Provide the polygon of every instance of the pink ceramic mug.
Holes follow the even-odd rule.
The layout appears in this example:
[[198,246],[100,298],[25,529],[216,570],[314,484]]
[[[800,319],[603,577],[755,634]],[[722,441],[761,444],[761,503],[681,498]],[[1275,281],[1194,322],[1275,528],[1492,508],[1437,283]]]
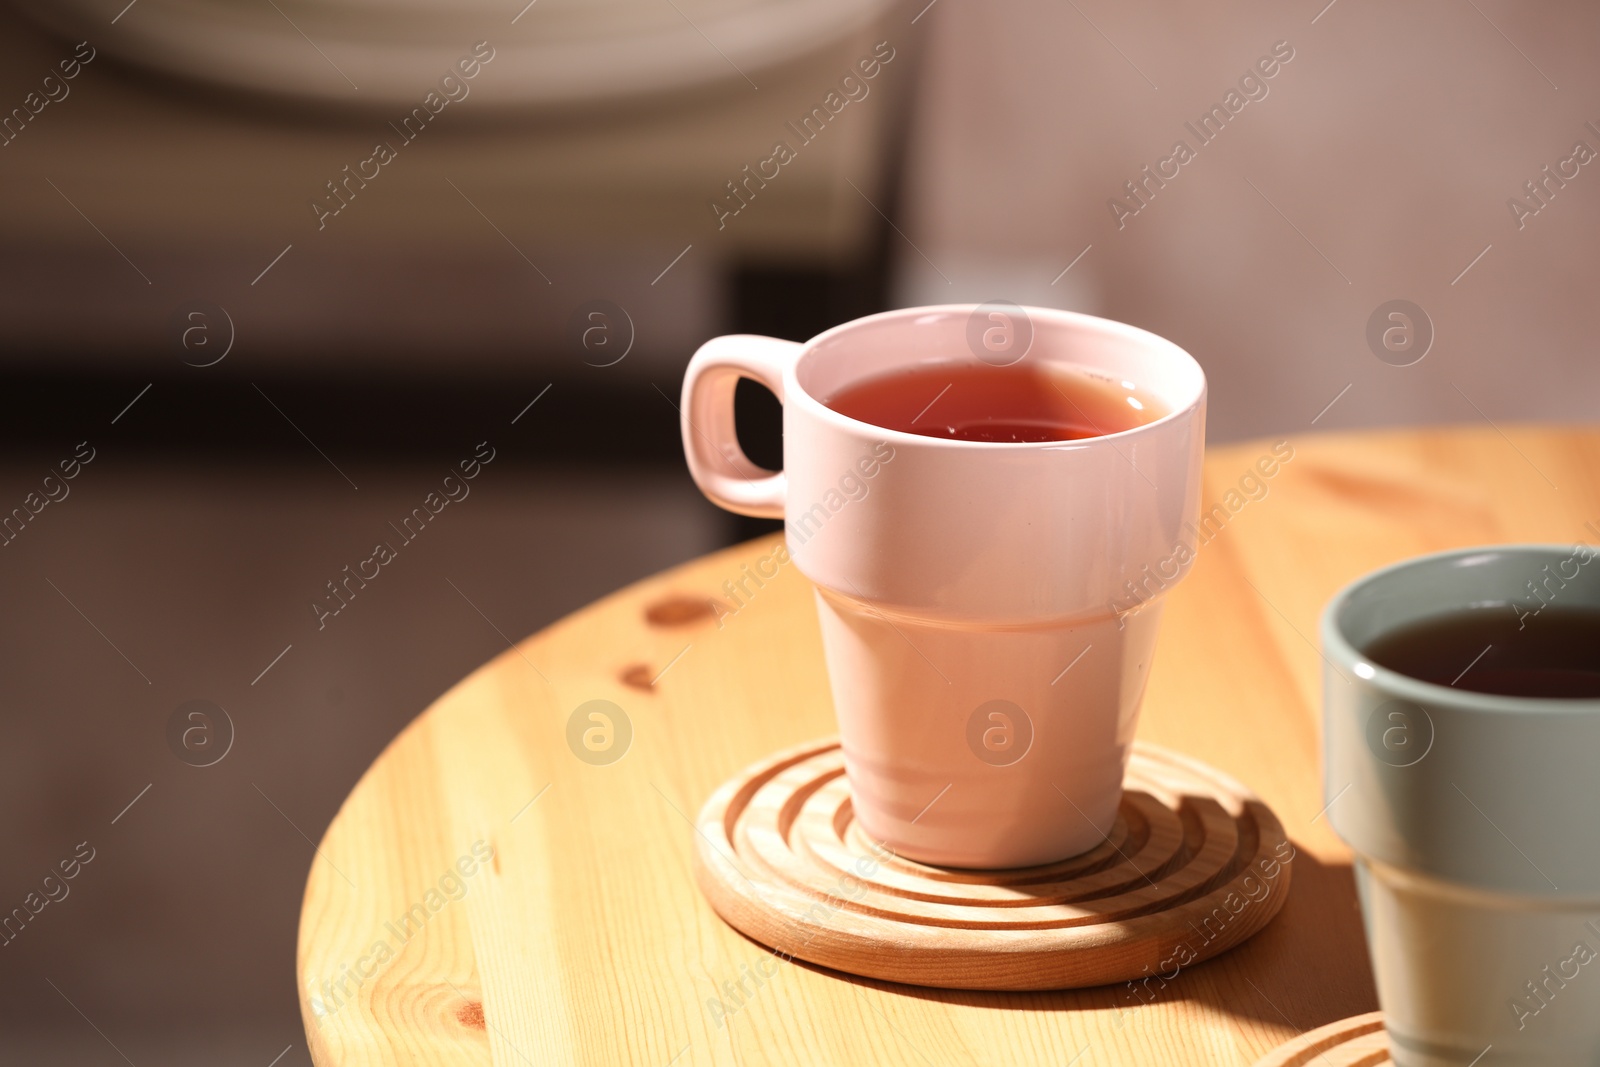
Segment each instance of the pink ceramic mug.
[[[802,344],[755,336],[726,336],[709,341],[693,356],[683,385],[682,434],[691,474],[711,501],[740,514],[786,519],[789,555],[815,586],[825,652],[856,818],[866,832],[907,858],[951,867],[1018,867],[1055,861],[1094,847],[1111,830],[1151,661],[1163,595],[1186,573],[1194,556],[1204,439],[1205,379],[1197,362],[1176,345],[1141,329],[1081,314],[1011,305],[957,305],[896,310],[846,323]],[[992,364],[1022,359],[1068,363],[1104,379],[1134,383],[1169,413],[1127,431],[1074,441],[999,443],[944,439],[891,430],[844,416],[823,403],[852,382],[929,362],[982,359]],[[769,473],[743,456],[734,429],[733,392],[740,376],[771,388],[784,405],[784,471]]]

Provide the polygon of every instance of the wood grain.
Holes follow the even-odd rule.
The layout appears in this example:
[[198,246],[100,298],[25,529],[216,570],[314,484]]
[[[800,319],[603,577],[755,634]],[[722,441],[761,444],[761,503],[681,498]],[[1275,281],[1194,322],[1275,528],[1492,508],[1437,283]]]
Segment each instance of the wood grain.
[[[1189,758],[1137,741],[1126,774],[1121,809],[1104,842],[1087,852],[1057,863],[1000,872],[935,867],[904,859],[868,836],[853,819],[842,750],[836,737],[776,754],[741,772],[718,789],[699,814],[696,879],[717,912],[737,929],[774,950],[780,960],[797,959],[880,980],[956,989],[1047,990],[1132,982],[1152,1000],[1188,967],[1238,945],[1264,927],[1280,909],[1290,889],[1293,851],[1276,816],[1244,787]],[[775,973],[778,963],[764,960],[762,973]]]
[[1272,1052],[1258,1062],[1255,1067],[1374,1067],[1392,1063],[1381,1012],[1374,1012],[1333,1023],[1303,1035]]
[[[1295,845],[1294,888],[1277,919],[1236,950],[1186,969],[1152,1001],[1125,985],[1064,992],[1005,993],[923,989],[848,978],[798,963],[752,980],[770,953],[725,926],[693,884],[694,814],[720,784],[752,761],[834,731],[810,586],[787,565],[734,611],[724,587],[775,545],[761,541],[712,555],[618,592],[508,650],[439,699],[390,745],[355,787],[325,835],[308,877],[299,935],[298,981],[311,1052],[317,1064],[907,1064],[1219,1064],[1243,1067],[1302,1031],[1377,1008],[1346,852],[1327,828],[1320,785],[1318,611],[1337,587],[1371,569],[1419,553],[1488,542],[1599,540],[1600,440],[1595,430],[1483,428],[1290,437],[1294,458],[1260,475],[1271,441],[1212,450],[1202,500],[1225,516],[1188,579],[1170,595],[1138,735],[1212,765],[1255,791],[1281,819]],[[601,698],[622,707],[633,728],[627,755],[608,766],[581,761],[567,745],[568,720],[580,705]],[[480,839],[495,855],[468,877],[446,877]],[[427,921],[401,940],[386,925],[420,904]]]

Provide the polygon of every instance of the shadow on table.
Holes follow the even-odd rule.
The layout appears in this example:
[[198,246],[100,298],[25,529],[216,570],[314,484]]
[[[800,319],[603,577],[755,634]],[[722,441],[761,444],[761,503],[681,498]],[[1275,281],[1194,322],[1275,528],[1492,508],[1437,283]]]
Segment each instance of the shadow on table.
[[1285,1037],[1378,1008],[1351,867],[1348,863],[1323,863],[1302,849],[1293,859],[1293,883],[1281,911],[1265,928],[1236,948],[1183,968],[1169,981],[1128,982],[1085,989],[1024,992],[996,992],[928,988],[862,978],[796,960],[792,962],[814,972],[889,993],[947,1004],[996,1009],[1091,1012],[1097,1029],[1104,1024],[1134,1034],[1176,1006],[1190,1012],[1221,1014],[1283,1029]]

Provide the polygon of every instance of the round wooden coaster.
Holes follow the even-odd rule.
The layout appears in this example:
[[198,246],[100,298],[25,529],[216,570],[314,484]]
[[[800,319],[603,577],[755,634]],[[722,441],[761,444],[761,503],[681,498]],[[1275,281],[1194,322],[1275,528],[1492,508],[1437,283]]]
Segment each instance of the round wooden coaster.
[[1022,869],[982,871],[935,867],[901,858],[869,839],[854,821],[839,741],[828,739],[786,750],[748,768],[716,791],[699,814],[695,866],[697,883],[718,914],[743,933],[784,955],[870,978],[936,987],[1001,990],[1075,988],[1130,980],[1171,981],[1183,967],[1234,947],[1264,927],[1287,896],[1293,852],[1274,813],[1238,783],[1197,761],[1155,746],[1135,743],[1118,818],[1105,842],[1085,854],[1052,864]]
[[1307,1033],[1275,1050],[1256,1063],[1255,1067],[1376,1067],[1392,1063],[1381,1011],[1338,1021]]

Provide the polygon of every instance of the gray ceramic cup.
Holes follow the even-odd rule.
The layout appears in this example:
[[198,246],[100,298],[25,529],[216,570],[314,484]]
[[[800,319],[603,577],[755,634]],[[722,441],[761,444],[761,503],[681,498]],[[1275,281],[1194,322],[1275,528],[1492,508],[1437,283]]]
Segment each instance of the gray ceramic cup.
[[1375,664],[1363,654],[1376,638],[1412,622],[1473,606],[1518,613],[1519,639],[1533,639],[1554,608],[1600,611],[1600,551],[1581,543],[1575,546],[1525,545],[1468,549],[1413,559],[1366,576],[1339,592],[1324,612],[1321,629],[1325,658],[1325,798],[1332,827],[1355,853],[1355,873],[1373,966],[1394,1060],[1401,1067],[1600,1064],[1600,700],[1496,696],[1410,678]]

